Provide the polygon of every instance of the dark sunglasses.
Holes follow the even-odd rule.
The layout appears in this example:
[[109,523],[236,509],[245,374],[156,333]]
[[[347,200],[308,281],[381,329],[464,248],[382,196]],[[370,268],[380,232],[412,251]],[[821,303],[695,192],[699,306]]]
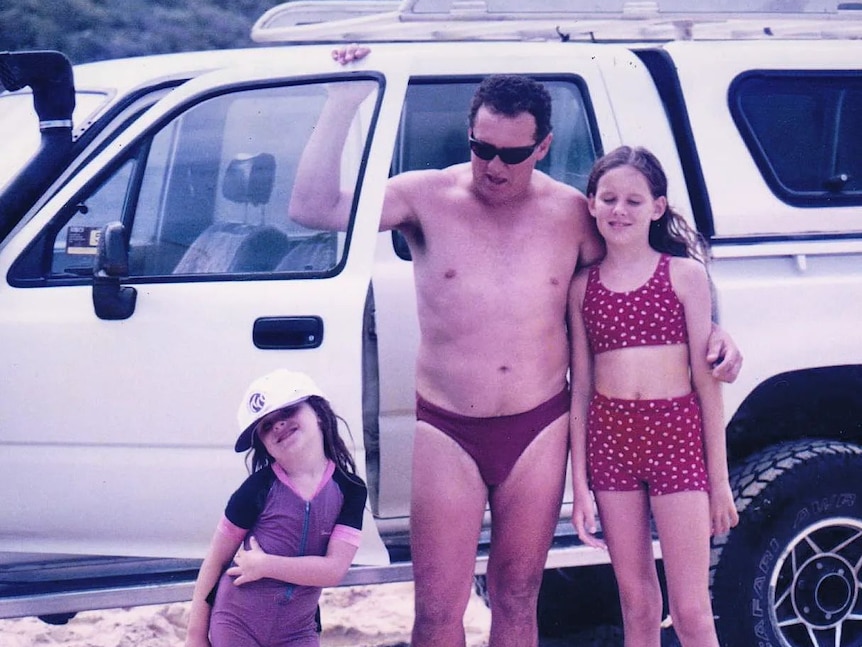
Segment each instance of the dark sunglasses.
[[485,161],[492,161],[497,155],[503,163],[510,165],[520,164],[526,160],[535,150],[539,143],[537,142],[530,146],[518,147],[499,148],[476,139],[470,135],[468,139],[471,151],[478,157]]

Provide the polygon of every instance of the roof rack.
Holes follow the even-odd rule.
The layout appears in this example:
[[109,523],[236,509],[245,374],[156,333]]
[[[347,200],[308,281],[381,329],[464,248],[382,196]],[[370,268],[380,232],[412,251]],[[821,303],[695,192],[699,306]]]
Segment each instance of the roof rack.
[[503,40],[623,42],[643,41],[754,39],[862,39],[862,2],[837,2],[833,0],[706,0],[694,3],[689,0],[635,1],[615,0],[481,0],[307,0],[284,3],[271,8],[258,19],[252,29],[252,40],[262,43],[396,42],[444,40]]

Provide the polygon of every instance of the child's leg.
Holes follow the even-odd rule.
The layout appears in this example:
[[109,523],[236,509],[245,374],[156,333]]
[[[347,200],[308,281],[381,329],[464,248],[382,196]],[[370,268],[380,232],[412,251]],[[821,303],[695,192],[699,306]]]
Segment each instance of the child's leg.
[[662,606],[662,598],[653,557],[649,521],[649,503],[646,491],[599,491],[595,492],[602,528],[608,547],[619,590],[624,626],[625,647],[659,647]]
[[708,587],[710,536],[709,501],[707,492],[691,491],[651,497],[651,506],[659,534],[668,589],[669,605],[674,628],[683,647],[718,647]]

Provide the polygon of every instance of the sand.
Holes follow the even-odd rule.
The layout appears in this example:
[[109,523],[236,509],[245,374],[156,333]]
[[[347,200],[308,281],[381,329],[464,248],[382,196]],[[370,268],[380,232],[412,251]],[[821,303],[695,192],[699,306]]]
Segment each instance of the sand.
[[[184,643],[189,605],[185,603],[82,612],[64,625],[52,627],[36,618],[0,620],[0,646],[5,647],[49,647],[57,644],[66,647],[181,647]],[[320,601],[324,628],[321,647],[407,647],[412,621],[413,585],[409,582],[372,586],[346,587],[325,590]],[[473,594],[465,616],[468,647],[487,647],[487,634],[491,616],[481,599]]]

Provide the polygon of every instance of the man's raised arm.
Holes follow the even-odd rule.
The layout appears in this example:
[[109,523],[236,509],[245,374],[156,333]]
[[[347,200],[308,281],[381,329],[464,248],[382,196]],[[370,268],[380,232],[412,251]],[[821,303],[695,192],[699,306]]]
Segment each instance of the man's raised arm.
[[355,115],[361,103],[378,86],[372,81],[351,81],[347,82],[333,82],[328,85],[328,97],[317,123],[300,158],[287,215],[297,223],[310,228],[328,230],[343,230],[347,228],[354,192],[343,190],[341,184],[342,153]]

